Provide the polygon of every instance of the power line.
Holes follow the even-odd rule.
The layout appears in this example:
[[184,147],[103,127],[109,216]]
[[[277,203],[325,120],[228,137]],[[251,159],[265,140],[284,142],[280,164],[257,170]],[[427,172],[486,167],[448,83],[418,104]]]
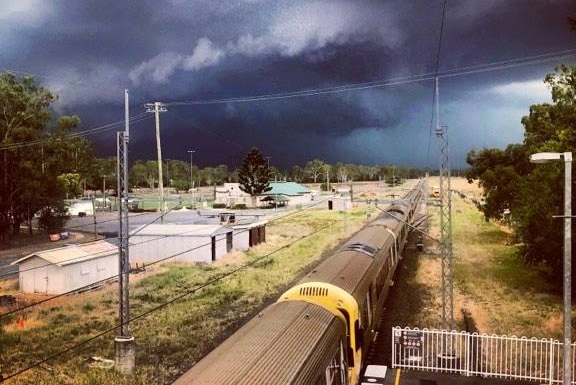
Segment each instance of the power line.
[[[19,308],[0,314],[0,319],[7,316],[42,304],[64,296],[72,294],[95,287],[96,286],[116,279],[120,275],[118,274],[106,278],[77,288],[64,293],[59,294]],[[211,245],[211,243],[205,243],[168,256],[147,264],[149,266],[174,258],[186,253]],[[300,210],[298,210],[283,216],[275,218],[268,223],[274,222],[295,214],[300,213],[324,202],[321,201]],[[168,235],[157,238],[139,243],[139,244],[170,237]],[[248,229],[243,229],[236,234],[240,234],[250,230]],[[29,270],[36,269],[31,267]],[[161,217],[154,219],[155,221]]]
[[[440,63],[442,44],[444,32],[445,23],[446,9],[447,0],[444,0],[442,7],[442,12],[438,43],[436,54],[434,70],[435,73],[438,74]],[[431,144],[433,133],[432,135],[434,120],[434,107],[437,102],[436,97],[436,89],[433,89],[432,95],[432,109],[431,118],[429,128],[428,148],[427,153],[427,160],[426,164],[429,165],[430,158]]]
[[[260,262],[265,259],[301,241],[333,226],[338,221],[334,221],[329,225],[318,229],[311,233],[301,237],[290,244],[285,245],[269,253],[237,267],[225,273],[221,273],[201,284],[155,307],[129,319],[126,323],[130,323],[162,309],[167,306],[181,299],[197,292],[202,289],[214,284]],[[1,382],[17,376],[42,364],[52,359],[60,356],[78,348],[115,330],[121,327],[123,324],[118,324],[109,329],[61,351],[57,352],[18,371],[0,379]]]
[[259,95],[220,99],[197,100],[187,101],[178,101],[163,103],[167,106],[186,106],[220,104],[233,103],[243,103],[276,100],[291,98],[315,96],[377,88],[434,80],[436,77],[443,78],[461,76],[483,72],[493,71],[526,65],[545,62],[565,57],[569,57],[576,56],[576,49],[571,49],[567,50],[512,59],[456,68],[442,71],[419,74],[368,82],[321,88],[281,93]]
[[[86,130],[57,137],[56,139],[63,139],[83,137],[108,131],[122,127],[125,122],[123,120]],[[37,139],[31,141],[0,145],[0,150],[16,149],[49,143],[56,138],[48,136],[48,137]],[[130,123],[137,123],[151,118],[145,113],[135,116],[130,119]]]
[[[160,310],[173,303],[198,291],[218,282],[260,262],[279,252],[292,246],[333,226],[337,221],[332,221],[329,225],[320,228],[308,234],[303,236],[289,244],[282,246],[271,252],[223,273],[218,274],[199,285],[171,299],[140,314],[129,319],[127,322],[131,323],[148,315]],[[92,341],[97,339],[121,327],[121,324],[118,324],[109,329],[61,351],[51,355],[1,379],[0,382],[17,376],[42,364],[52,359],[60,356],[85,345]],[[276,220],[282,219],[300,212],[304,210],[299,210],[275,219]],[[308,208],[316,206],[317,204],[306,207]],[[393,219],[397,217],[392,215]]]

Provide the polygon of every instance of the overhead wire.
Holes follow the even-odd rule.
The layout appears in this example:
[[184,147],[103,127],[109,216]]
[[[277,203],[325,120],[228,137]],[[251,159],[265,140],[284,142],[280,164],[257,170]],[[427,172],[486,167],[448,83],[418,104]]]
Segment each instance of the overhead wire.
[[[442,45],[445,24],[446,14],[446,8],[447,0],[443,0],[442,10],[441,21],[439,33],[438,44],[435,57],[434,72],[436,73],[436,77],[435,82],[438,82],[438,77],[437,75],[439,71]],[[435,98],[437,98],[435,86],[432,90],[431,116],[429,130],[427,157],[426,164],[429,166],[430,159],[431,145],[433,134],[433,129],[435,114],[439,112],[435,110],[435,105],[440,102]]]
[[[315,235],[333,226],[338,221],[331,221],[331,224],[320,228],[308,234],[303,236],[289,244],[284,245],[273,251],[255,259],[223,273],[217,274],[201,284],[195,286],[191,289],[168,300],[136,316],[131,317],[126,323],[131,323],[158,311],[170,305],[179,300],[235,274],[240,271],[252,266],[277,253],[292,246],[296,243]],[[60,356],[85,345],[123,326],[122,324],[118,324],[110,328],[72,346],[58,352],[52,354],[45,358],[23,368],[0,379],[1,382],[19,375],[55,358]],[[300,210],[274,219],[282,219],[304,210]],[[392,215],[393,219],[396,216]]]
[[436,78],[444,78],[461,76],[483,72],[493,71],[532,64],[546,62],[560,58],[576,56],[576,48],[560,51],[518,58],[444,70],[393,78],[361,83],[357,83],[339,86],[312,89],[288,92],[228,98],[182,101],[173,101],[164,103],[165,106],[187,106],[254,102],[276,100],[291,98],[315,96],[345,92],[400,85],[432,80]]
[[[148,315],[160,310],[169,305],[181,299],[197,292],[202,289],[214,284],[260,262],[265,259],[281,251],[290,247],[294,244],[319,233],[333,226],[338,221],[332,221],[330,225],[317,229],[311,233],[303,236],[289,244],[283,246],[271,252],[223,273],[218,274],[201,284],[197,285],[191,289],[168,300],[159,305],[144,312],[136,316],[131,317],[126,323],[131,323]],[[83,346],[123,326],[122,324],[118,324],[98,334],[89,338],[63,350],[52,354],[45,358],[25,367],[0,379],[0,382],[10,379],[64,354]]]
[[[9,315],[31,308],[64,296],[87,290],[104,283],[114,280],[120,276],[120,273],[108,277],[100,280],[51,297],[23,306],[0,314],[0,319]],[[211,245],[211,241],[204,244],[199,245],[154,261],[147,263],[146,266],[151,266],[179,256],[192,251]],[[277,221],[298,213],[301,213],[306,210],[324,202],[322,201],[314,204],[279,217],[274,218],[268,223]],[[154,241],[170,237],[170,235],[166,235],[157,238],[151,239],[135,244],[136,245]],[[45,267],[51,265],[49,264],[43,266],[35,267],[26,270],[33,270],[41,267]],[[94,256],[107,253],[109,251],[92,254]],[[248,229],[244,229],[236,233],[239,234],[250,230]],[[160,216],[152,222],[147,225],[149,225],[158,220],[161,216]],[[12,273],[6,274],[6,276],[16,274]],[[81,260],[87,257],[85,256],[80,257]],[[189,231],[182,232],[182,234],[188,233]],[[167,213],[163,213],[162,216],[166,214]],[[140,228],[141,231],[144,228]]]
[[[55,139],[62,139],[83,137],[100,133],[123,127],[125,120],[111,123],[83,131],[70,133],[65,135],[59,136],[56,138],[50,136],[29,141],[0,145],[0,150],[16,149],[49,143]],[[130,118],[129,123],[137,123],[151,118],[152,116],[146,113],[142,113]]]

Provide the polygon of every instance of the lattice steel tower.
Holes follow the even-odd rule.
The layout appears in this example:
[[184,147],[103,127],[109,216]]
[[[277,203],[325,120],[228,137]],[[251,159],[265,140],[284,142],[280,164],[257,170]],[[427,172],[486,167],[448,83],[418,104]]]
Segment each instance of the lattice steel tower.
[[129,275],[130,271],[129,252],[128,197],[128,153],[129,129],[128,91],[125,91],[125,132],[117,132],[117,187],[119,202],[119,278],[119,311],[120,333],[115,338],[115,345],[116,349],[115,360],[116,369],[121,373],[128,374],[133,372],[135,364],[134,338],[131,334],[129,326],[130,315],[129,310]]
[[447,126],[441,126],[436,128],[436,135],[440,140],[440,152],[441,156],[440,167],[440,226],[440,251],[442,263],[441,291],[442,303],[442,328],[448,330],[454,330],[454,309],[453,286],[453,261],[452,238],[452,224],[451,220],[452,216],[450,175],[449,158],[448,133]]
[[436,135],[440,140],[440,168],[439,166],[440,190],[439,202],[440,210],[440,252],[442,264],[441,269],[441,293],[442,307],[441,328],[447,330],[454,330],[454,309],[453,286],[453,261],[452,238],[452,221],[451,192],[448,137],[448,126],[440,126],[439,109],[439,81],[437,76],[435,82]]

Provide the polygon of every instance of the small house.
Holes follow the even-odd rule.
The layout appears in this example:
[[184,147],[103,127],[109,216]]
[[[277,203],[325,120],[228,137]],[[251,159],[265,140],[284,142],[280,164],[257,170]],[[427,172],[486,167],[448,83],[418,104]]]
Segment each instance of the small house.
[[[255,202],[262,207],[268,207],[291,206],[309,203],[313,200],[313,191],[295,182],[269,182],[271,190],[259,195],[259,197]],[[240,204],[244,204],[248,206],[252,205],[253,201],[250,195],[242,191],[238,183],[224,183],[224,185],[216,189],[216,198],[215,202],[219,204],[224,204],[228,207],[233,207]]]
[[25,293],[60,294],[99,283],[104,280],[116,277],[119,270],[118,247],[104,240],[35,252],[13,262],[12,265],[17,265],[19,269],[19,286],[21,291]]

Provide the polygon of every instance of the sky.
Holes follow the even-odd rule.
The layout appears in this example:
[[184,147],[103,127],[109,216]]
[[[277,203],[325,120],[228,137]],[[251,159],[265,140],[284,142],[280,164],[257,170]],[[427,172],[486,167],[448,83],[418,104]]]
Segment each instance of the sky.
[[446,127],[452,168],[462,168],[469,150],[504,146],[524,140],[521,119],[532,104],[552,102],[543,78],[561,63],[576,65],[576,31],[571,30],[567,18],[576,16],[576,0],[122,0],[3,0],[0,9],[0,70],[35,76],[39,83],[60,96],[54,107],[55,114],[79,115],[82,120],[80,128],[94,144],[98,157],[116,155],[116,131],[124,130],[124,89],[130,92],[130,161],[156,158],[155,114],[146,112],[145,103],[162,102],[167,110],[159,115],[163,159],[191,160],[188,151],[194,150],[194,164],[203,167],[224,164],[237,168],[248,150],[256,145],[279,170],[317,158],[328,162],[437,168],[440,161],[439,141],[435,134],[434,95],[436,74],[438,79],[440,125]]

